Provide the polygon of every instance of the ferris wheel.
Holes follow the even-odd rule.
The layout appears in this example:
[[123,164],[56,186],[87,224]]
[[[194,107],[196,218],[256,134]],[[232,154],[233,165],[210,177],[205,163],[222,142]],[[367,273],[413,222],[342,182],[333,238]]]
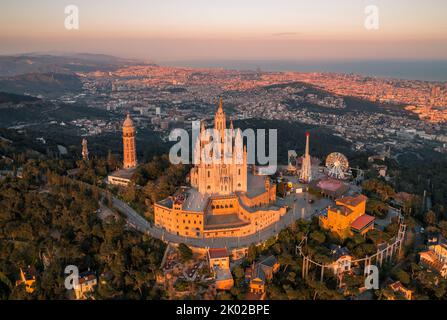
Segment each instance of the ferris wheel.
[[339,179],[345,179],[347,174],[349,170],[349,164],[348,160],[346,156],[340,153],[336,152],[329,154],[326,159],[326,166],[328,173],[328,175],[334,178]]

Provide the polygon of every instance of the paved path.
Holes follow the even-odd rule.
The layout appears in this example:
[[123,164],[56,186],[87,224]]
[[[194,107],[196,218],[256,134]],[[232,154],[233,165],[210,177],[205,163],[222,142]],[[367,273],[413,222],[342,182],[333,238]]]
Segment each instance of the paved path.
[[375,225],[379,227],[379,229],[383,230],[384,229],[390,224],[391,224],[393,218],[395,218],[399,216],[399,211],[391,207],[389,207],[387,215],[384,219],[376,219],[375,221]]
[[176,235],[169,233],[164,230],[154,226],[124,202],[112,196],[112,201],[115,208],[125,215],[129,224],[137,230],[167,242],[184,243],[190,246],[197,247],[209,247],[213,248],[220,247],[235,248],[246,247],[253,243],[258,244],[277,234],[298,219],[310,219],[317,212],[331,204],[331,200],[325,199],[316,200],[313,204],[308,204],[308,198],[314,198],[310,195],[306,193],[302,194],[289,196],[285,199],[278,199],[279,204],[287,204],[290,208],[284,216],[276,223],[252,235],[244,237],[220,238],[189,238]]

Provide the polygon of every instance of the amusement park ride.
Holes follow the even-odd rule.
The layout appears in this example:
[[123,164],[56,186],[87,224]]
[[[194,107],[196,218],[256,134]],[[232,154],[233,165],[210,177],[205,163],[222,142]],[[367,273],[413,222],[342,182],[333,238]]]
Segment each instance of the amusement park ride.
[[319,166],[319,159],[310,156],[310,134],[306,132],[306,139],[305,152],[302,156],[298,156],[295,150],[289,150],[288,155],[288,165],[286,171],[288,175],[298,176],[300,184],[308,184],[323,177],[317,173],[323,174],[327,177],[332,179],[346,181],[348,180],[357,185],[363,181],[364,177],[363,169],[351,167],[348,158],[343,154],[339,152],[333,152],[328,155],[323,166]]
[[346,156],[341,153],[337,152],[336,152],[329,154],[326,159],[326,165],[327,173],[330,177],[338,179],[343,180],[347,178],[348,174],[350,175],[350,173],[349,162]]

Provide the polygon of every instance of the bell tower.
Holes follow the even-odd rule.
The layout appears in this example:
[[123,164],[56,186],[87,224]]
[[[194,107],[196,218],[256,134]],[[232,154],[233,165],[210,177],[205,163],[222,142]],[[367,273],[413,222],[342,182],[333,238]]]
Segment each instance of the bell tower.
[[128,113],[123,125],[123,168],[127,169],[131,168],[136,167],[137,163],[136,155],[135,134],[135,128],[129,114]]

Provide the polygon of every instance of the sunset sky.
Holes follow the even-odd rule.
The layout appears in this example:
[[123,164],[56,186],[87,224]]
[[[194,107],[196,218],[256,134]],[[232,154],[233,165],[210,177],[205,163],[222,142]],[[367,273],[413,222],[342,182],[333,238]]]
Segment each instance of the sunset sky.
[[[0,54],[5,54],[42,51],[81,52],[105,53],[157,61],[205,59],[287,59],[292,60],[311,59],[447,59],[447,0],[313,0],[309,1],[289,0],[171,0],[81,1],[43,0],[35,1],[13,0],[2,0],[0,14]],[[64,26],[64,7],[70,4],[78,5],[80,12],[80,29],[75,31],[66,30]],[[377,32],[364,29],[365,7],[372,4],[378,6],[380,11],[380,28]]]

